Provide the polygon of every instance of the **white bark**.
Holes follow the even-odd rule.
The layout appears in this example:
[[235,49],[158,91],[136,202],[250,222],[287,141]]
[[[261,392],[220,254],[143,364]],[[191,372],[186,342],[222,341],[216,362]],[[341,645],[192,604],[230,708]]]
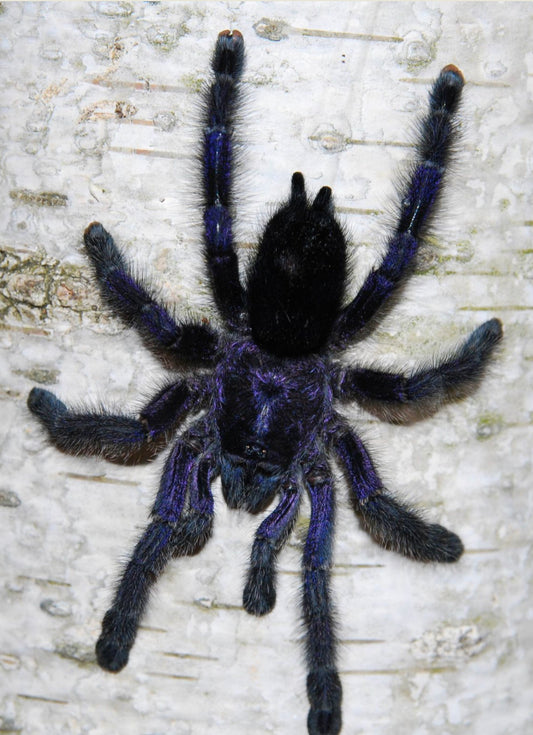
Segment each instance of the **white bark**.
[[456,63],[465,74],[464,132],[432,242],[402,302],[360,353],[382,365],[406,365],[450,347],[486,318],[498,315],[505,324],[505,344],[482,388],[472,397],[412,426],[389,426],[355,410],[349,416],[367,439],[390,489],[405,495],[462,536],[467,552],[457,566],[422,566],[381,550],[360,529],[340,490],[334,582],[340,625],[345,733],[381,735],[521,735],[532,731],[531,482],[532,349],[531,224],[532,176],[531,93],[525,85],[532,66],[530,3],[469,3],[238,2],[187,3],[4,3],[0,4],[2,251],[1,467],[0,731],[22,733],[232,735],[305,733],[307,707],[298,615],[299,569],[305,517],[282,556],[277,608],[266,619],[252,619],[241,608],[243,575],[257,519],[226,510],[216,485],[216,534],[201,555],[172,563],[159,583],[127,668],[116,677],[99,670],[92,651],[120,564],[146,520],[161,463],[128,468],[64,455],[48,445],[24,403],[33,384],[49,387],[68,402],[106,402],[121,408],[137,407],[162,375],[157,363],[101,305],[80,244],[86,224],[99,219],[177,306],[216,319],[202,266],[194,188],[199,91],[218,31],[239,27],[248,47],[246,112],[243,117],[238,241],[243,265],[269,210],[287,194],[291,172],[301,169],[311,191],[330,184],[354,252],[353,292],[375,259],[385,235],[395,170],[408,155],[414,119],[425,108],[428,83],[446,63]]

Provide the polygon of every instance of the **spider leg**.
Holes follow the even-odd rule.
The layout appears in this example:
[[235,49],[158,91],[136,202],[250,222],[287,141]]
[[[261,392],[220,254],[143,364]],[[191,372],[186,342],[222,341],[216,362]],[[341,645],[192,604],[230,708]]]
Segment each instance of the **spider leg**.
[[306,647],[308,668],[307,691],[311,707],[308,716],[308,735],[337,735],[341,728],[341,708],[342,690],[336,666],[336,640],[333,607],[330,594],[330,574],[335,505],[331,476],[326,467],[326,472],[317,472],[314,477],[307,480],[307,488],[311,503],[311,518],[303,556],[303,617],[306,634]]
[[200,551],[211,536],[214,513],[214,501],[211,489],[211,484],[216,475],[215,468],[217,464],[214,458],[204,453],[201,459],[194,465],[190,480],[189,491],[189,506],[187,512],[180,517],[176,524],[173,540],[173,557],[192,555]]
[[356,434],[348,430],[343,430],[334,440],[333,448],[345,472],[351,487],[354,507],[360,517],[363,528],[384,548],[398,552],[417,561],[430,562],[456,562],[463,552],[463,545],[458,536],[439,525],[426,522],[414,511],[396,500],[386,492],[363,443]]
[[113,239],[100,223],[93,222],[87,228],[84,234],[85,246],[90,259],[104,299],[109,305],[129,326],[133,326],[153,350],[168,358],[176,360],[211,361],[217,348],[218,341],[215,333],[204,324],[192,323],[179,324],[173,318],[166,307],[160,304],[150,293],[148,288],[134,275],[131,267],[115,244]]
[[422,123],[417,147],[418,159],[402,193],[398,222],[394,233],[388,242],[386,252],[379,266],[371,271],[355,298],[343,309],[336,323],[332,342],[338,347],[345,346],[362,328],[367,326],[383,305],[410,271],[419,246],[419,237],[431,214],[442,184],[447,162],[456,131],[454,117],[457,110],[464,81],[462,74],[455,66],[449,65],[443,69],[434,84],[429,97],[429,111]]
[[180,381],[162,388],[141,411],[138,418],[122,415],[109,414],[99,411],[72,411],[50,391],[33,387],[28,397],[28,407],[39,419],[47,431],[50,439],[54,445],[63,451],[73,454],[90,455],[98,454],[113,460],[122,459],[126,460],[140,452],[148,446],[156,452],[165,442],[161,441],[170,430],[174,429],[187,412],[195,405],[197,397],[196,387]]
[[[179,441],[167,459],[158,494],[152,510],[152,520],[138,542],[119,582],[111,608],[106,612],[102,624],[102,631],[96,645],[97,660],[101,667],[112,672],[119,672],[126,664],[137,633],[138,627],[147,605],[151,588],[169,560],[173,557],[194,553],[202,547],[210,536],[213,516],[213,500],[210,488],[213,470],[211,457],[199,457],[197,450],[184,441]],[[190,506],[184,511],[188,493]]]
[[406,375],[364,368],[348,368],[341,377],[336,392],[336,397],[343,399],[356,399],[364,405],[375,403],[384,404],[394,417],[402,415],[401,408],[415,404],[424,407],[437,406],[447,400],[462,398],[475,388],[483,376],[492,353],[503,335],[501,322],[497,319],[492,319],[479,326],[458,349],[442,360],[429,367],[419,368]]
[[291,483],[282,490],[280,501],[276,508],[261,524],[257,530],[252,549],[249,569],[243,595],[243,606],[248,613],[260,616],[269,612],[274,608],[276,597],[275,581],[276,573],[276,558],[288,537],[296,519],[299,506],[300,496],[299,490]]
[[224,31],[219,34],[212,60],[212,69],[216,78],[206,94],[206,108],[203,147],[204,227],[205,255],[216,303],[230,327],[241,326],[244,307],[244,291],[239,278],[238,260],[233,244],[231,202],[232,164],[234,143],[233,136],[233,119],[238,100],[238,84],[244,67],[244,41],[239,31]]

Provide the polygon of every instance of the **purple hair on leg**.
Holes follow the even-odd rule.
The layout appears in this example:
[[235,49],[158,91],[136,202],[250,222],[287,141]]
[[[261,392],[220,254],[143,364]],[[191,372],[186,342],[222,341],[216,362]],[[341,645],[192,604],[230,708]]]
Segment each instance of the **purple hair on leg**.
[[363,527],[380,545],[419,561],[455,562],[464,550],[459,537],[437,524],[430,523],[385,490],[367,449],[337,410],[336,402],[353,400],[389,420],[409,419],[469,393],[480,381],[503,334],[497,318],[480,325],[456,350],[404,374],[343,363],[338,352],[370,333],[399,296],[416,263],[416,258],[442,190],[457,129],[457,111],[464,80],[456,66],[445,66],[431,88],[427,114],[421,121],[413,165],[400,191],[396,225],[387,240],[383,256],[350,301],[346,229],[336,217],[331,187],[325,185],[309,195],[302,172],[292,173],[288,195],[267,220],[242,283],[234,235],[235,205],[233,194],[236,121],[244,66],[244,40],[239,30],[220,32],[211,61],[212,82],[205,88],[199,172],[202,188],[203,256],[220,322],[211,327],[208,318],[179,320],[135,272],[101,224],[91,223],[85,233],[85,245],[103,298],[114,314],[135,330],[174,375],[145,403],[138,417],[84,409],[75,412],[48,391],[34,388],[27,403],[58,449],[81,454],[101,454],[112,461],[151,458],[173,437],[178,436],[166,459],[150,522],[135,547],[104,619],[96,650],[99,665],[115,673],[125,666],[153,585],[171,558],[199,552],[211,535],[214,512],[212,484],[219,474],[226,505],[256,514],[275,504],[256,530],[243,596],[244,610],[258,616],[269,612],[276,602],[276,563],[296,521],[303,491],[310,497],[311,516],[303,553],[301,610],[305,629],[309,735],[339,735],[342,692],[337,666],[337,644],[330,578],[336,497],[328,461],[333,457],[340,463],[349,486],[351,501]]

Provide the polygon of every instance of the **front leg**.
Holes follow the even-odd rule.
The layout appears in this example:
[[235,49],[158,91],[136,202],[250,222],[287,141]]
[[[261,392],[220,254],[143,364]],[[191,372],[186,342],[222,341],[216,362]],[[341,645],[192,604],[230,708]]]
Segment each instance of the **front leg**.
[[263,615],[271,611],[275,605],[276,595],[275,583],[276,571],[276,558],[288,537],[296,519],[299,506],[300,496],[299,489],[292,484],[282,490],[281,498],[277,507],[261,524],[257,530],[251,554],[250,564],[243,596],[243,604],[246,611],[251,614],[258,615]]
[[333,448],[345,472],[352,491],[351,495],[355,510],[360,517],[362,526],[374,540],[386,549],[398,552],[417,561],[430,562],[456,562],[463,553],[463,545],[458,536],[438,524],[432,524],[425,521],[415,512],[399,502],[386,492],[363,443],[352,431],[344,430],[334,439]]
[[172,555],[172,545],[173,529],[170,523],[158,519],[149,524],[135,548],[132,556],[126,567],[116,592],[112,606],[105,614],[102,624],[102,631],[96,645],[96,653],[98,664],[105,670],[116,673],[127,665],[129,654],[135,640],[140,621],[147,605],[150,589]]
[[[213,465],[210,458],[202,457],[185,441],[180,441],[173,449],[166,462],[157,497],[152,510],[152,520],[137,544],[120,580],[112,605],[105,615],[102,624],[102,631],[96,645],[97,660],[101,667],[113,673],[120,671],[127,663],[143,615],[147,605],[151,588],[169,560],[173,557],[186,555],[200,549],[210,536],[213,516],[213,500],[210,488]],[[188,495],[189,507],[185,507]]]
[[305,629],[308,672],[307,681],[308,698],[311,706],[308,717],[308,735],[337,735],[341,729],[341,710],[342,690],[336,663],[337,643],[335,629],[334,612],[330,589],[330,574],[335,507],[333,485],[328,469],[324,468],[325,472],[317,471],[307,480],[307,488],[311,503],[311,518],[303,556],[303,617]]
[[442,186],[446,166],[455,135],[455,116],[464,82],[461,72],[452,64],[443,69],[434,84],[430,94],[429,114],[422,122],[417,146],[418,160],[402,192],[398,222],[394,233],[388,242],[386,252],[379,266],[371,271],[355,298],[342,311],[335,326],[332,342],[336,347],[343,348],[356,336],[359,331],[370,324],[374,317],[410,271],[419,246],[420,235],[430,216]]

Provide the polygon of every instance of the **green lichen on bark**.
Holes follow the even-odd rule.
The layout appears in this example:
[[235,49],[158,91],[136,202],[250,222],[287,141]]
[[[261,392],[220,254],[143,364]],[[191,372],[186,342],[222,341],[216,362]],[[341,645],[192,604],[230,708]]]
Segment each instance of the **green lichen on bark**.
[[47,255],[43,250],[32,253],[23,253],[7,248],[0,248],[0,318],[2,322],[22,321],[26,324],[39,324],[51,318],[53,309],[67,310],[79,320],[83,314],[89,313],[97,322],[100,315],[98,295],[89,278],[81,268],[68,264],[63,264]]

